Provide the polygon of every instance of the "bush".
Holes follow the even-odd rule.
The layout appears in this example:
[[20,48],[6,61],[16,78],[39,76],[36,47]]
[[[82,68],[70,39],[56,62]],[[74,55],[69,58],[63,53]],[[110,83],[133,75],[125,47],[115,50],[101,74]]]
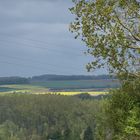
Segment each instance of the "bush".
[[118,140],[125,140],[123,139],[130,140],[136,140],[140,139],[140,84],[139,80],[135,80],[137,81],[129,82],[125,82],[122,87],[123,88],[117,89],[119,90],[112,91],[112,96],[109,102],[107,109],[108,120],[110,128],[112,131],[113,138],[111,139]]

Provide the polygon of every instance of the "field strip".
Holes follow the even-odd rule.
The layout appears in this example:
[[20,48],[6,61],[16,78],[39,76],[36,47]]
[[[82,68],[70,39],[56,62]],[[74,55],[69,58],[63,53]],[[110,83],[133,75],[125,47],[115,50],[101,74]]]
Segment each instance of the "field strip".
[[84,93],[87,93],[93,96],[104,95],[108,94],[108,92],[99,92],[97,91],[93,92],[95,91],[87,92],[74,92],[76,91],[72,92],[73,91],[69,92],[47,92],[33,93],[34,94],[50,94],[63,95],[76,95]]

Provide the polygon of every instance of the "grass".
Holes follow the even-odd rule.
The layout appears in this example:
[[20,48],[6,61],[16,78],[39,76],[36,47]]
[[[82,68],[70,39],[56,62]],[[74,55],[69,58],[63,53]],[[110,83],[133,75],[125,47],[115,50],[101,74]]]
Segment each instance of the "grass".
[[[98,89],[102,90],[111,88],[115,88],[119,86],[119,83],[115,80],[111,81],[113,80],[66,80],[64,81],[57,81],[39,82],[35,82],[28,85],[0,85],[0,95],[11,94],[11,93],[30,94],[52,94],[69,95],[75,95],[83,93],[87,93],[93,96],[102,95],[107,94],[107,92],[103,91],[92,91],[88,89],[100,90]],[[53,89],[53,91],[51,90],[49,89]],[[80,90],[83,89],[85,90]]]
[[48,88],[42,86],[28,85],[1,85],[0,87],[1,91],[0,89],[0,95],[2,95],[14,93],[19,93],[23,94],[21,93],[28,94],[55,94],[60,95],[58,94],[63,95],[75,95],[83,93],[87,93],[94,96],[107,94],[107,92],[90,91],[86,90],[88,91],[73,91],[75,90],[67,91],[61,91],[55,92],[55,91],[53,92],[49,91]]
[[90,89],[97,88],[115,88],[119,86],[119,82],[116,80],[64,80],[60,81],[56,81],[40,82],[35,82],[31,84],[35,86],[46,87],[52,89],[57,89],[55,90],[59,89],[61,90],[62,89],[88,89],[92,88]]
[[104,95],[109,93],[107,92],[79,92],[72,91],[68,92],[49,92],[35,93],[36,94],[51,94],[64,95],[71,96],[72,95],[76,95],[84,93],[87,93],[93,96]]

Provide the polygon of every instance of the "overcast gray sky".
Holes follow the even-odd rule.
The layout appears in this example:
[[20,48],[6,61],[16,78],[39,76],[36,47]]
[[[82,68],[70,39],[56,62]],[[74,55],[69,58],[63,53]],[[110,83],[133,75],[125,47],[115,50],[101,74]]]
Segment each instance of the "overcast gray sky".
[[92,60],[92,58],[84,55],[85,45],[79,40],[74,40],[74,35],[69,32],[69,25],[74,17],[70,13],[68,8],[72,7],[72,3],[71,0],[0,0],[0,76],[30,76],[44,74],[62,74],[69,75],[86,74],[84,75],[93,74],[102,74],[106,72],[103,70],[88,73],[85,68],[85,65]]

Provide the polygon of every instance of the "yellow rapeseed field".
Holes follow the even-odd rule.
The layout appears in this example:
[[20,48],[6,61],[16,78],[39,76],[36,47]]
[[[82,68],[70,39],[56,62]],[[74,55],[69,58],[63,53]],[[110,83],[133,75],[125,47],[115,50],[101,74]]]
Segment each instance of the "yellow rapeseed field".
[[35,94],[51,94],[64,95],[69,95],[67,96],[71,95],[75,95],[85,93],[87,93],[93,96],[102,95],[104,95],[108,93],[109,92],[97,92],[93,91],[89,92],[79,92],[81,91],[77,92],[79,91],[73,91],[65,92],[61,91],[63,92],[44,92],[32,93]]

